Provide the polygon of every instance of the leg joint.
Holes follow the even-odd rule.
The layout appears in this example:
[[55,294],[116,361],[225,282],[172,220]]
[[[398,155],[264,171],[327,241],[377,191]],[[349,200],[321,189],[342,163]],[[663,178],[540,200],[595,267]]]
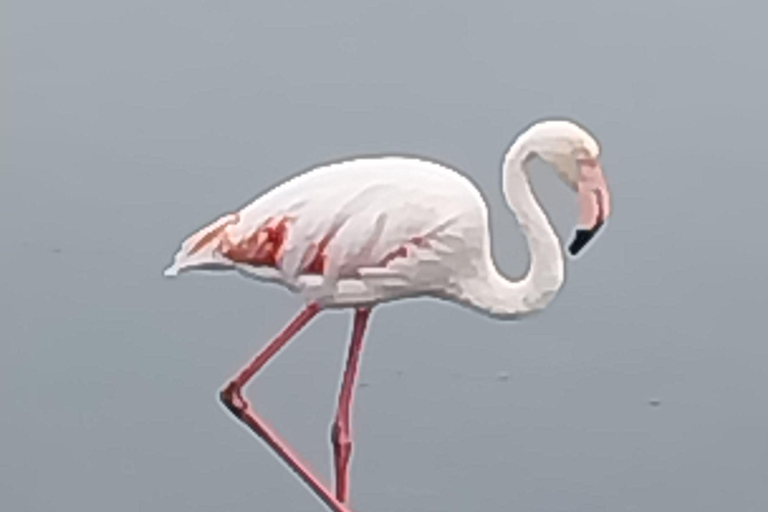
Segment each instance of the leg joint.
[[241,419],[248,408],[248,403],[242,396],[240,386],[235,381],[231,381],[219,394],[219,397],[222,404],[236,416]]
[[350,446],[351,442],[348,430],[338,421],[332,425],[331,430],[331,441],[334,446]]

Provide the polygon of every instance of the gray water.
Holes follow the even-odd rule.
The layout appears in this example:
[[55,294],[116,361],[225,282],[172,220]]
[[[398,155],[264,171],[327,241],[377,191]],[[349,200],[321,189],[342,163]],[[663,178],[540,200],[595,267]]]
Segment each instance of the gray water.
[[[763,322],[765,271],[767,60],[766,10],[757,2],[464,2],[284,2],[140,1],[116,3],[75,0],[7,3],[4,11],[3,140],[0,192],[0,405],[0,508],[4,511],[321,511],[325,508],[269,452],[218,405],[219,387],[297,311],[301,301],[280,288],[251,282],[235,275],[188,275],[173,281],[160,276],[182,238],[220,214],[242,205],[285,178],[320,162],[363,154],[393,152],[427,156],[449,163],[472,177],[490,202],[495,254],[503,271],[519,276],[527,266],[527,248],[499,190],[501,156],[514,136],[532,120],[552,115],[576,118],[598,136],[604,148],[603,162],[616,212],[604,234],[582,259],[569,263],[566,286],[547,312],[518,323],[497,322],[450,304],[422,299],[375,309],[363,361],[356,411],[351,503],[357,511],[648,511],[763,511],[768,505],[768,414],[765,409],[768,357]],[[330,474],[329,431],[352,315],[325,313],[269,366],[248,393],[264,415],[326,479]],[[561,236],[568,237],[576,217],[575,198],[544,165],[538,165],[534,183]]]

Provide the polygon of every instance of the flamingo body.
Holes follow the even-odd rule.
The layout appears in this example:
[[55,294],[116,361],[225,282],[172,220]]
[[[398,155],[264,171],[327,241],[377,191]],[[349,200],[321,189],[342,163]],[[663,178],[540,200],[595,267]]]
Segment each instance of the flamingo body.
[[[560,177],[578,194],[581,228],[569,249],[572,255],[579,253],[605,222],[610,210],[609,193],[598,159],[599,147],[593,137],[575,123],[554,120],[536,123],[518,137],[504,158],[503,192],[525,235],[530,249],[530,266],[523,280],[510,281],[497,270],[491,254],[487,207],[480,192],[465,176],[443,165],[420,159],[393,156],[357,159],[321,166],[280,184],[236,212],[227,214],[185,239],[165,275],[197,269],[234,269],[257,279],[275,281],[303,295],[308,303],[298,316],[247,364],[219,394],[223,404],[274,451],[333,512],[349,512],[349,465],[352,446],[350,416],[364,333],[374,304],[407,296],[428,295],[454,300],[491,316],[512,318],[544,308],[560,289],[564,278],[564,259],[558,238],[530,187],[527,164],[535,155],[554,165]],[[353,329],[332,432],[336,489],[333,493],[251,407],[241,390],[319,311],[330,306],[355,308]]]
[[327,307],[359,305],[419,294],[457,295],[463,281],[483,274],[490,255],[487,208],[481,194],[465,176],[438,163],[413,158],[391,157],[361,158],[319,167],[280,184],[235,213],[223,216],[186,239],[166,275],[173,275],[181,271],[208,267],[233,268],[258,279],[276,281]]

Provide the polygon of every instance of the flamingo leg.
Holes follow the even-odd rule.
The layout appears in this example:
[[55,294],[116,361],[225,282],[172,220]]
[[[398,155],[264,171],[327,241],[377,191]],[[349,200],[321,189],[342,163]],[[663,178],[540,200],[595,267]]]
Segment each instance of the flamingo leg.
[[281,332],[237,375],[230,382],[220,393],[220,400],[234,415],[269,446],[311,489],[333,512],[351,512],[346,506],[339,502],[314,474],[309,468],[293,451],[285,441],[280,438],[254,410],[242,395],[242,389],[253,376],[296,334],[320,311],[320,306],[315,303],[311,303]]
[[334,462],[336,485],[336,499],[342,503],[347,503],[349,499],[349,464],[352,448],[350,425],[350,416],[363,341],[365,331],[371,311],[371,308],[358,308],[355,313],[352,337],[350,342],[347,360],[341,388],[338,400],[338,406],[335,420],[332,426],[331,439],[334,451]]

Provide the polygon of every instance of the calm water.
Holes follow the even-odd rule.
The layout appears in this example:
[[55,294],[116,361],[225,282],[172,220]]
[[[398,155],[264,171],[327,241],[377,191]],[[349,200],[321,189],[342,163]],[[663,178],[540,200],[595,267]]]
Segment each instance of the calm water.
[[[160,276],[182,238],[219,214],[240,206],[279,181],[318,162],[363,154],[390,152],[424,155],[449,163],[471,176],[489,200],[496,258],[510,276],[526,271],[528,249],[499,192],[501,155],[518,131],[538,117],[560,115],[578,119],[600,138],[616,213],[598,244],[568,268],[567,286],[546,313],[520,323],[494,322],[467,310],[430,300],[389,305],[374,311],[354,417],[353,504],[357,511],[761,511],[768,505],[768,414],[764,413],[768,358],[761,315],[766,282],[764,118],[768,115],[765,12],[756,2],[647,2],[627,8],[608,1],[447,5],[443,2],[131,2],[118,5],[77,0],[70,2],[10,2],[5,11],[5,108],[0,193],[0,326],[0,509],[11,511],[320,511],[324,509],[278,461],[218,406],[217,389],[299,309],[299,300],[277,287],[252,283],[236,276],[189,275],[174,281]],[[331,312],[317,319],[248,390],[266,417],[317,469],[330,476],[329,434],[351,315]],[[562,236],[569,236],[576,215],[575,198],[544,166],[537,166],[535,185]]]

